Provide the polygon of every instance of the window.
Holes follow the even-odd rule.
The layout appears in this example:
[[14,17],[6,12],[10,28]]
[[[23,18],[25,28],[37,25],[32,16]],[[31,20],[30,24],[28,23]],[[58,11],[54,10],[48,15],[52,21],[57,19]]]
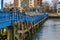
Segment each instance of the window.
[[57,12],[60,13],[60,11]]
[[31,1],[33,0],[29,0]]

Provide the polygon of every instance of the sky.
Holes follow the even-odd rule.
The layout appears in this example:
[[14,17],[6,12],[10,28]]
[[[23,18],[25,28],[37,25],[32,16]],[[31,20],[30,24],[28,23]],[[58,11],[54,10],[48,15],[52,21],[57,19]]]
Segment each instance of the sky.
[[[12,4],[14,0],[4,0],[4,5],[6,3],[10,4],[11,1]],[[1,0],[0,1],[0,10],[1,8]]]
[[[11,2],[12,4],[14,0],[5,0],[3,1],[9,4]],[[44,1],[48,1],[50,4],[52,0],[42,0]]]
[[43,0],[43,2],[47,1],[50,2],[53,0]]
[[[4,0],[4,5],[6,3],[10,4],[11,1],[12,4],[14,0]],[[43,0],[43,2],[48,1],[50,4],[52,0]],[[1,0],[0,1],[0,7],[1,5]],[[59,0],[59,1],[60,1],[60,0]]]
[[9,3],[11,2],[12,4],[14,0],[4,0],[4,2]]
[[[7,3],[12,2],[15,0],[5,0],[5,2],[9,2]],[[51,2],[53,0],[42,0],[45,1]]]
[[[50,3],[53,1],[51,0],[43,0],[43,2],[48,1]],[[60,1],[60,0],[59,0],[59,1]]]

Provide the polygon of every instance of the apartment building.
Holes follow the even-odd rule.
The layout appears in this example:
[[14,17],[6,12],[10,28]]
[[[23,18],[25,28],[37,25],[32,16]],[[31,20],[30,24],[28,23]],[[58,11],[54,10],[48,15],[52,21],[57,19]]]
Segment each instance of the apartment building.
[[30,7],[36,7],[41,5],[42,4],[42,0],[14,0],[14,6],[21,7],[25,6]]
[[42,4],[42,0],[37,0],[37,6],[40,6]]
[[14,6],[16,7],[20,7],[22,5],[20,3],[22,2],[19,0],[14,0]]
[[42,0],[29,0],[29,7],[36,7],[41,5],[42,4]]
[[57,7],[57,14],[60,15],[60,2],[58,2],[57,5],[56,9]]
[[29,6],[29,0],[14,0],[14,6],[19,7],[23,7],[26,6],[24,5]]
[[34,7],[35,6],[34,3],[35,5],[35,0],[29,0],[29,7]]

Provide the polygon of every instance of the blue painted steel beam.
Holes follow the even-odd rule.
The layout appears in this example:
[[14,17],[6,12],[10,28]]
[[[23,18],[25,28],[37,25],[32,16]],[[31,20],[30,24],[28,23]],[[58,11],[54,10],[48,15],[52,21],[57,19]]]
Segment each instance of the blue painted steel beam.
[[1,0],[1,9],[3,9],[3,1],[5,0]]
[[[48,14],[44,14],[40,15],[32,16],[21,13],[17,12],[9,12],[11,11],[8,12],[4,11],[0,11],[0,28],[4,28],[2,27],[6,28],[4,27],[9,26],[11,25],[11,22],[19,22],[17,21],[22,20],[24,22],[33,22],[31,23],[37,22],[43,19],[48,16]],[[10,25],[8,25],[8,24],[9,24]]]
[[11,26],[11,21],[8,21],[0,23],[0,28],[5,28]]

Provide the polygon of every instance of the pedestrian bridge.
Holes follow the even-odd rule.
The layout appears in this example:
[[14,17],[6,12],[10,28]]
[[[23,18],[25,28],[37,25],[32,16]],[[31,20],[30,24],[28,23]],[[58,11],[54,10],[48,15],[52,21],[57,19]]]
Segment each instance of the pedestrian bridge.
[[12,25],[12,22],[16,22],[16,23],[20,20],[22,20],[22,22],[33,22],[31,23],[37,22],[43,19],[49,15],[47,14],[37,15],[33,16],[27,15],[23,13],[18,12],[14,12],[8,11],[9,12],[4,11],[0,11],[0,29],[3,28],[4,28],[8,27]]

